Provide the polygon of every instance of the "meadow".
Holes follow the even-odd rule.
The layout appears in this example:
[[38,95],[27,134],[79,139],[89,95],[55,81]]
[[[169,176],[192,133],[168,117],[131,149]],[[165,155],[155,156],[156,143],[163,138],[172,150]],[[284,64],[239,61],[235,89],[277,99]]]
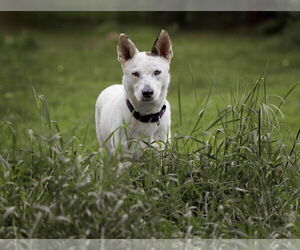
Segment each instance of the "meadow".
[[267,37],[247,34],[196,32],[186,32],[170,27],[169,32],[173,41],[174,55],[171,68],[171,81],[168,98],[172,107],[172,142],[162,153],[150,147],[139,161],[133,161],[128,157],[123,157],[121,152],[111,159],[104,151],[99,151],[94,129],[94,103],[100,91],[114,83],[120,83],[122,74],[116,52],[116,40],[120,32],[127,33],[140,50],[149,50],[160,29],[153,27],[125,26],[121,27],[109,24],[98,27],[45,30],[35,29],[4,35],[1,39],[0,98],[0,200],[0,238],[188,238],[192,237],[213,238],[296,238],[300,236],[299,190],[299,128],[300,90],[297,86],[300,75],[300,47],[290,47],[282,36]]

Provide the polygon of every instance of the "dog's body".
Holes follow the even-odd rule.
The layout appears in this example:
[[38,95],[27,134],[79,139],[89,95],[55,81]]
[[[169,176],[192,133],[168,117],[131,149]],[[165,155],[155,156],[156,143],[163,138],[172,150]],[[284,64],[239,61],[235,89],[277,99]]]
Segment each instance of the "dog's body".
[[126,148],[128,139],[139,139],[151,143],[160,141],[167,142],[170,137],[171,116],[170,105],[166,99],[167,91],[170,80],[169,70],[169,66],[172,55],[172,48],[170,39],[167,32],[162,30],[155,42],[151,52],[139,52],[134,45],[126,35],[121,34],[118,41],[118,56],[123,69],[123,84],[110,86],[100,93],[96,103],[95,118],[97,137],[101,146],[105,146],[109,151],[113,151],[119,143]]

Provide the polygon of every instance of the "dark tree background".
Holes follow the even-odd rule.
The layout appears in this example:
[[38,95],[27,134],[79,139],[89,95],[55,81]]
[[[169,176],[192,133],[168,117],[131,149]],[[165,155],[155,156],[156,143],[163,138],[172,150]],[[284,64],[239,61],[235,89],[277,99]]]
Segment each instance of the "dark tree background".
[[285,47],[300,47],[300,12],[252,12],[247,12],[0,12],[0,43],[4,34],[9,34],[30,29],[55,30],[64,29],[72,29],[79,33],[82,28],[95,28],[107,32],[113,31],[117,33],[125,31],[132,27],[141,26],[153,26],[159,29],[165,28],[172,33],[179,31],[190,32],[196,31],[205,32],[229,33],[264,36],[280,35],[284,40]]
[[55,28],[70,25],[99,25],[108,22],[115,22],[119,24],[125,24],[135,23],[161,26],[162,24],[167,25],[175,25],[178,29],[217,30],[242,30],[250,28],[258,29],[258,32],[267,34],[280,32],[285,28],[300,20],[300,12],[1,12],[0,19],[1,24],[22,27],[42,27]]

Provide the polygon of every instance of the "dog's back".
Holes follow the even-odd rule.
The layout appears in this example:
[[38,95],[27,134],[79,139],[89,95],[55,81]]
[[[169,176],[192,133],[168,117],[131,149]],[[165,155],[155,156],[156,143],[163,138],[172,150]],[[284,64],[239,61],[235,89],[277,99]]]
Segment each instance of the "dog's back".
[[[123,103],[125,103],[125,97],[124,88],[122,84],[117,84],[108,87],[102,91],[98,97],[96,102],[95,113],[95,118],[96,132],[98,140],[101,146],[103,146],[104,141],[110,136],[111,132],[117,129],[122,123],[122,113],[125,112],[122,107],[124,107]],[[107,142],[106,146],[109,150],[114,146]]]

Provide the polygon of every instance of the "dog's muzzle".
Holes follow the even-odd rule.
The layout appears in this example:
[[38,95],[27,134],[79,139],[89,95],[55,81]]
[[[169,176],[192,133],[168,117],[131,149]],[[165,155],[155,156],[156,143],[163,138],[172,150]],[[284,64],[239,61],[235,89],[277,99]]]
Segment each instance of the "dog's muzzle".
[[152,88],[148,85],[144,85],[146,86],[142,89],[142,93],[143,97],[147,98],[151,98],[154,92]]

